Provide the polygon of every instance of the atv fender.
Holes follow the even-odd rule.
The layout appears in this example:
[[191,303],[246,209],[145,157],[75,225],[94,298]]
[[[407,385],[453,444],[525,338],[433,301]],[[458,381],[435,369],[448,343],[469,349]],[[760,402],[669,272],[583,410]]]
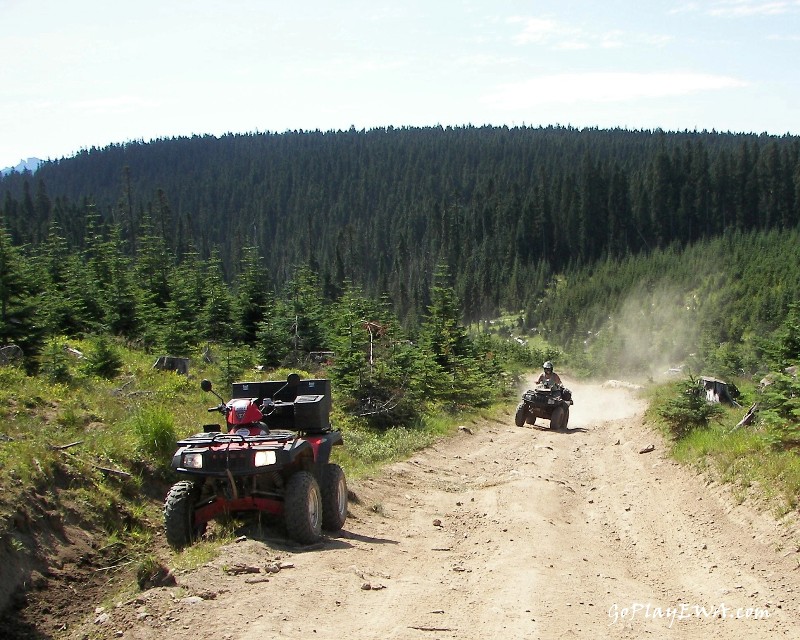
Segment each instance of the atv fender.
[[324,475],[325,469],[330,461],[331,454],[333,446],[342,445],[343,441],[342,434],[338,431],[333,431],[323,435],[306,437],[306,440],[313,449],[314,453],[314,474],[321,485],[324,483]]

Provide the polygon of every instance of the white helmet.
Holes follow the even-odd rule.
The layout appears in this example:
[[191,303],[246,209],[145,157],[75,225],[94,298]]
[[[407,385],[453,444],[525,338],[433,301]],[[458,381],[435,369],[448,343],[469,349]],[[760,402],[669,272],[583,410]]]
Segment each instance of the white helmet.
[[543,364],[543,368],[546,372],[548,370],[552,371],[554,367],[551,361],[547,361]]

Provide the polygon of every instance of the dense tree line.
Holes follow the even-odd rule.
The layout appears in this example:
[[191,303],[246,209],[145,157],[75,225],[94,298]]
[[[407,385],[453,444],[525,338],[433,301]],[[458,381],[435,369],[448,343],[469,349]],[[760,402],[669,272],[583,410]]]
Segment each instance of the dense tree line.
[[[800,294],[798,223],[800,219],[800,138],[785,136],[514,128],[469,127],[211,136],[132,143],[85,151],[72,158],[47,163],[35,174],[11,174],[0,182],[4,193],[0,242],[1,339],[38,352],[47,336],[110,332],[146,347],[179,354],[202,342],[249,345],[258,349],[263,364],[278,365],[294,354],[345,349],[385,326],[393,326],[392,351],[399,359],[404,339],[438,346],[425,354],[457,380],[458,359],[442,359],[442,353],[463,353],[470,341],[452,334],[458,323],[493,317],[502,309],[520,311],[519,331],[537,331],[585,358],[587,368],[598,369],[601,362],[620,367],[669,366],[691,354],[721,371],[758,371],[769,359],[770,345]],[[352,372],[345,356],[336,363],[343,380],[364,382],[360,355]],[[430,324],[430,309],[445,312],[453,326]],[[442,299],[442,272],[448,271],[451,299]],[[422,355],[413,349],[403,355],[407,365]],[[435,382],[427,367],[419,387]],[[377,322],[373,329],[352,329],[359,322]]]
[[[0,180],[3,213],[13,244],[44,245],[55,228],[68,254],[89,249],[98,229],[123,251],[124,260],[154,261],[160,252],[190,271],[195,260],[214,260],[217,278],[230,283],[242,276],[242,255],[253,246],[270,278],[258,285],[268,296],[291,278],[296,264],[306,264],[319,274],[329,300],[339,295],[348,281],[357,284],[371,297],[387,295],[406,328],[414,325],[426,310],[436,265],[445,263],[454,277],[453,285],[468,320],[490,317],[502,309],[533,309],[555,274],[608,260],[693,244],[726,233],[794,229],[800,220],[800,138],[788,136],[556,128],[435,127],[211,136],[129,143],[83,151],[74,157],[45,163],[35,174],[12,174]],[[164,290],[164,264],[140,269]]]
[[179,356],[214,355],[227,361],[224,367],[229,383],[251,365],[313,369],[325,360],[344,408],[374,424],[410,424],[432,403],[452,407],[479,406],[509,390],[500,373],[511,364],[530,366],[552,354],[467,333],[447,269],[443,265],[435,272],[428,295],[430,301],[414,330],[405,330],[387,300],[368,297],[358,285],[347,281],[335,297],[328,296],[318,274],[307,265],[299,265],[276,290],[262,258],[254,248],[244,247],[237,268],[240,275],[232,287],[224,279],[222,262],[216,249],[205,261],[189,250],[179,262],[167,247],[161,234],[147,232],[137,237],[138,250],[134,259],[125,254],[119,226],[102,233],[91,213],[83,250],[71,252],[54,223],[45,242],[34,248],[15,246],[0,217],[0,346],[14,344],[22,349],[26,368],[65,383],[64,348],[69,337],[94,337],[96,352],[107,354],[90,360],[93,374],[114,376],[119,371],[108,342],[109,335],[143,350]]

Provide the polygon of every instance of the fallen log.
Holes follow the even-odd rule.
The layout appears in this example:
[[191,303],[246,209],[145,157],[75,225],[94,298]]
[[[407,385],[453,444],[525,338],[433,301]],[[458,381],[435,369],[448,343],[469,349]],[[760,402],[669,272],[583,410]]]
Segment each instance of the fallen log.
[[77,441],[63,445],[49,445],[49,449],[56,451],[62,451],[81,444],[84,442],[82,441]]
[[749,426],[753,421],[757,413],[758,403],[753,403],[750,407],[745,415],[734,428],[734,430],[744,426]]
[[106,474],[108,474],[126,478],[131,478],[132,474],[121,470],[102,466],[94,464],[93,467]]

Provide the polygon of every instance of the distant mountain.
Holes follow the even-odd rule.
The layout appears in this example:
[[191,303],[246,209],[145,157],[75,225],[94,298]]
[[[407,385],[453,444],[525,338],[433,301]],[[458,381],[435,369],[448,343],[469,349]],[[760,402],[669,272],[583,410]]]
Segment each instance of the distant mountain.
[[37,158],[28,158],[27,160],[23,159],[14,167],[7,167],[1,170],[0,169],[0,174],[6,175],[14,171],[21,173],[27,170],[28,171],[35,172],[43,161]]

